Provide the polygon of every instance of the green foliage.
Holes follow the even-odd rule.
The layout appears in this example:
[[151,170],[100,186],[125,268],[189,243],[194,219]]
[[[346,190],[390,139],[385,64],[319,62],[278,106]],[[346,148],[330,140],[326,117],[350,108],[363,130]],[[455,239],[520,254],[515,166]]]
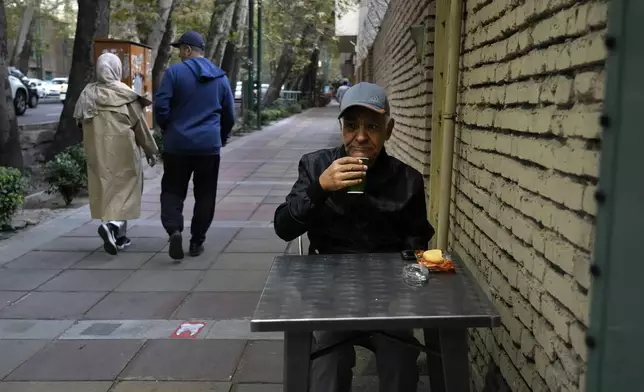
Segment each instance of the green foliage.
[[262,124],[268,124],[272,122],[280,119],[284,117],[285,111],[282,109],[276,108],[272,108],[270,109],[265,109],[261,112]]
[[19,206],[21,206],[24,201],[24,182],[20,171],[14,168],[0,167],[0,228],[3,228],[7,226],[11,223],[11,218]]
[[302,106],[298,103],[293,103],[289,105],[287,109],[289,113],[294,114],[301,113],[303,110]]
[[66,205],[70,205],[73,200],[79,193],[83,189],[87,187],[87,167],[85,151],[81,145],[70,147],[55,156],[54,159],[46,163],[45,168],[45,179],[50,185],[48,192],[49,194],[58,192],[62,195]]

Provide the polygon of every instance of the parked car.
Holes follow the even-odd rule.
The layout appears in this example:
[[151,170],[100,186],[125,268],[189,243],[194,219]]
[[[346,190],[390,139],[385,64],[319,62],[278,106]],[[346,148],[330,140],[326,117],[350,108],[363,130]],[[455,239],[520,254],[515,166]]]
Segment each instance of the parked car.
[[37,108],[39,101],[39,97],[37,89],[34,87],[30,86],[30,80],[18,69],[14,67],[8,67],[9,74],[15,77],[21,81],[28,90],[28,104],[30,108]]
[[68,88],[68,83],[66,82],[62,84],[60,88],[60,95],[59,95],[61,103],[65,104],[67,90]]
[[27,109],[29,92],[25,85],[17,78],[11,75],[10,74],[8,78],[10,83],[12,95],[13,102],[16,115],[23,115]]
[[45,98],[46,94],[46,89],[43,81],[39,79],[35,78],[30,78],[29,81],[29,86],[31,87],[35,87],[38,93],[39,100]]
[[44,83],[45,85],[46,95],[49,96],[53,96],[57,97],[59,96],[61,92],[61,88],[63,85],[68,83],[68,78],[64,78],[60,77],[61,78],[54,78]]

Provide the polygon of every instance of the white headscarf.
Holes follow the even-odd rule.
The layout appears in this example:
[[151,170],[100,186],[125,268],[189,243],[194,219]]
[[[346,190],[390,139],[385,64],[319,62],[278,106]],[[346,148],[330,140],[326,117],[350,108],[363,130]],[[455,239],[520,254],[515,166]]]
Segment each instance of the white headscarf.
[[137,94],[125,84],[121,82],[122,74],[122,64],[120,58],[114,54],[110,53],[104,53],[98,57],[96,64],[96,78],[97,82],[89,83],[82,92],[77,102],[74,113],[74,118],[80,121],[92,118],[98,114],[97,103],[97,99],[102,92],[101,90],[107,89],[117,93],[123,100],[118,100],[124,103],[129,103],[141,97]]

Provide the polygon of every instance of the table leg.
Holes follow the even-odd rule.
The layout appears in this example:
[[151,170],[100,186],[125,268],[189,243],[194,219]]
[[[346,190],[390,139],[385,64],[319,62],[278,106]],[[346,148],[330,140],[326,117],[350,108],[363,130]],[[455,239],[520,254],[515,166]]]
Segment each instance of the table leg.
[[451,329],[424,329],[425,345],[430,349],[441,353],[440,358],[429,354],[427,359],[428,363],[430,381],[430,385],[432,392],[455,392],[468,391],[470,386],[468,348],[467,329]]
[[309,379],[311,363],[310,354],[311,356],[312,332],[285,332],[284,339],[284,362],[283,385],[283,392],[308,392],[309,388]]

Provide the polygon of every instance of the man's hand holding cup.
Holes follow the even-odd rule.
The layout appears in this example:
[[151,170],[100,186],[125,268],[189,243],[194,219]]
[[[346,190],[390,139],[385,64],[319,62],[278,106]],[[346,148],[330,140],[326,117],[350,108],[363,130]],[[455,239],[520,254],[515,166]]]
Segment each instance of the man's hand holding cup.
[[[355,187],[363,184],[367,171],[366,158],[344,157],[336,160],[320,175],[319,180],[320,185],[325,192],[333,192],[351,187]],[[362,193],[361,191],[355,193]]]

